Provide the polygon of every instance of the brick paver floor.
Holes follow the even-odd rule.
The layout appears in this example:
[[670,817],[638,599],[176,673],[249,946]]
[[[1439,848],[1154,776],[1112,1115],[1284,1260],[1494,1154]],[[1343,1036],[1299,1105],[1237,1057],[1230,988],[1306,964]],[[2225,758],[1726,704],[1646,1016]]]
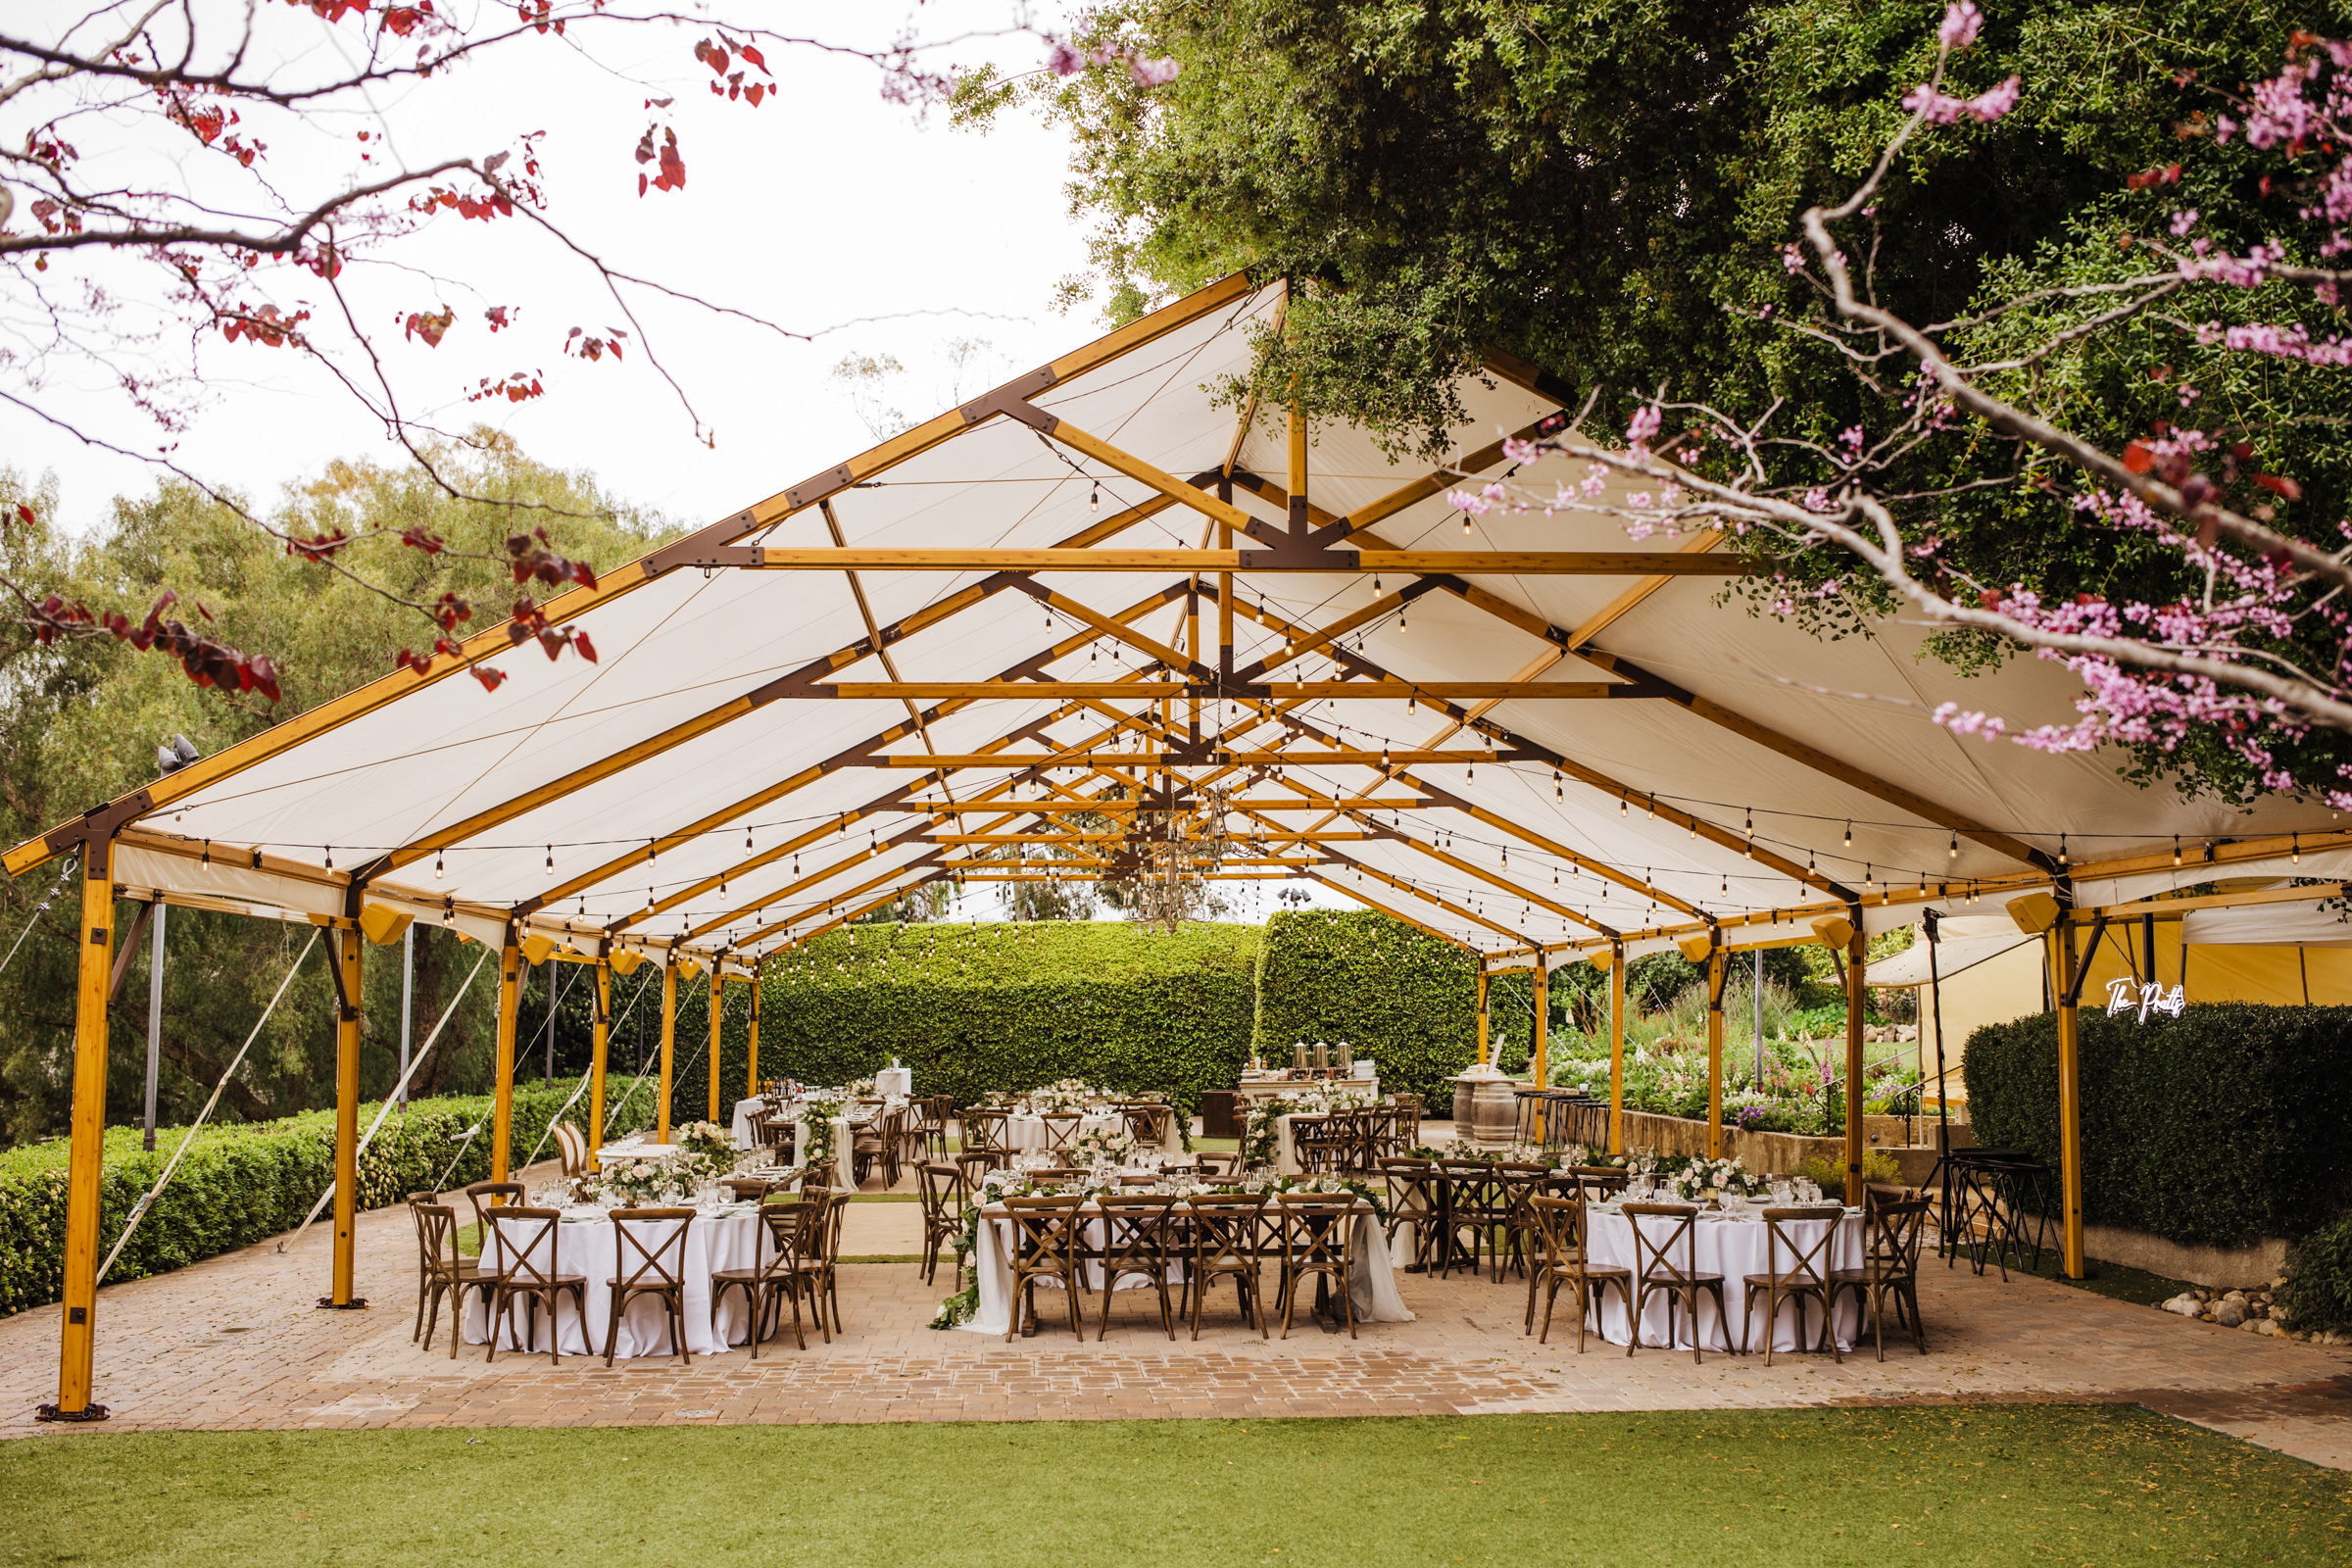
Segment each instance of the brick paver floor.
[[[2324,1464],[2352,1469],[2352,1358],[2347,1352],[2219,1329],[2041,1281],[1978,1276],[1931,1262],[1921,1277],[1931,1354],[1891,1346],[1883,1364],[1867,1349],[1844,1360],[1690,1355],[1562,1341],[1541,1347],[1521,1333],[1523,1284],[1398,1276],[1414,1324],[1364,1326],[1356,1339],[1308,1326],[1270,1342],[1244,1328],[1221,1290],[1200,1341],[1162,1339],[1149,1297],[1123,1296],[1105,1341],[1079,1344],[1065,1332],[1013,1341],[925,1328],[950,1281],[926,1287],[910,1263],[844,1267],[845,1335],[800,1352],[786,1336],[755,1364],[746,1353],[604,1367],[600,1360],[505,1354],[485,1365],[478,1346],[449,1358],[446,1325],[432,1353],[413,1345],[414,1233],[404,1211],[380,1211],[361,1218],[357,1274],[371,1310],[334,1313],[313,1307],[326,1281],[329,1237],[321,1226],[283,1255],[266,1243],[167,1275],[108,1287],[100,1297],[96,1390],[115,1417],[95,1430],[36,1426],[32,1407],[55,1396],[56,1310],[0,1319],[0,1435],[111,1430],[1224,1417],[1523,1412],[2001,1401],[2134,1401]],[[908,1251],[920,1228],[914,1204],[858,1204],[844,1254]]]

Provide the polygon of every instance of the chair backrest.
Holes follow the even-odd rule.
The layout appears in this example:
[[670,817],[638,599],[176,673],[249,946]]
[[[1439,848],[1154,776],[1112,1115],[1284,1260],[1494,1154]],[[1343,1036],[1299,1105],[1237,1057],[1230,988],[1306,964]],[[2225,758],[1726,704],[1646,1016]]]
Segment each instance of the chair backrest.
[[1430,1183],[1437,1170],[1433,1161],[1394,1155],[1380,1157],[1377,1166],[1385,1184],[1390,1211],[1394,1215],[1426,1209],[1433,1203]]
[[1493,1200],[1495,1206],[1515,1214],[1522,1212],[1528,1202],[1541,1189],[1550,1169],[1542,1162],[1496,1162],[1494,1168]]
[[1057,1150],[1066,1147],[1079,1128],[1083,1120],[1082,1113],[1073,1111],[1045,1112],[1041,1117],[1047,1149]]
[[1004,1150],[1007,1146],[1005,1130],[1009,1113],[999,1107],[971,1106],[958,1111],[957,1118],[962,1130],[962,1143],[967,1150]]
[[943,1221],[960,1212],[965,1190],[961,1167],[956,1163],[925,1161],[915,1166],[918,1197],[927,1221]]
[[1123,1194],[1102,1196],[1098,1201],[1104,1221],[1102,1254],[1104,1262],[1165,1260],[1176,1200],[1166,1195]]
[[561,1218],[561,1210],[507,1204],[489,1210],[482,1253],[501,1285],[529,1286],[549,1284],[556,1274],[555,1232]]
[[[1662,1272],[1695,1273],[1693,1226],[1698,1210],[1696,1205],[1673,1203],[1626,1203],[1622,1209],[1633,1230],[1636,1279],[1650,1279]],[[1642,1222],[1646,1217],[1665,1223],[1647,1228]],[[1679,1264],[1673,1255],[1678,1247],[1683,1254]]]
[[1200,1268],[1221,1263],[1230,1269],[1255,1266],[1260,1247],[1265,1208],[1261,1198],[1194,1198],[1190,1203],[1193,1259]]
[[1867,1182],[1863,1185],[1862,1205],[1866,1213],[1876,1206],[1886,1203],[1908,1201],[1919,1199],[1922,1195],[1919,1189],[1905,1185]]
[[[690,1207],[626,1207],[612,1211],[615,1241],[614,1278],[620,1289],[649,1285],[682,1288],[685,1276],[685,1254],[688,1231],[697,1211]],[[666,1233],[655,1234],[655,1226],[673,1225]]]
[[1087,1174],[1085,1170],[1072,1166],[1037,1167],[1028,1173],[1035,1181],[1070,1181],[1080,1179]]
[[[1828,1277],[1838,1221],[1844,1217],[1842,1205],[1830,1205],[1766,1208],[1762,1216],[1768,1228],[1767,1273],[1779,1281],[1796,1277],[1823,1280]],[[1826,1222],[1810,1244],[1783,1227],[1807,1222]],[[1784,1270],[1780,1260],[1785,1248],[1790,1256],[1790,1266]]]
[[1932,1206],[1925,1198],[1899,1202],[1885,1202],[1865,1209],[1867,1267],[1879,1277],[1915,1277],[1923,1245],[1926,1219]]
[[411,1194],[409,1202],[417,1231],[420,1260],[428,1273],[444,1277],[454,1276],[463,1263],[456,1242],[457,1212],[453,1206],[429,1201],[437,1194]]
[[1002,1166],[1005,1158],[1004,1152],[992,1150],[972,1150],[960,1152],[952,1159],[959,1174],[959,1186],[966,1198],[978,1193],[987,1172]]
[[1056,1273],[1073,1264],[1078,1249],[1078,1211],[1087,1200],[1076,1196],[1041,1198],[1011,1198],[1004,1200],[1004,1210],[1013,1227],[1011,1261],[1016,1271]]
[[805,1197],[762,1202],[758,1217],[767,1232],[774,1251],[763,1271],[771,1277],[788,1277],[798,1272],[804,1263],[821,1254],[824,1226],[830,1200]]
[[1239,1169],[1242,1156],[1239,1152],[1197,1151],[1192,1157],[1204,1177],[1229,1176]]
[[1172,1114],[1169,1106],[1161,1104],[1130,1104],[1123,1107],[1130,1131],[1139,1144],[1156,1148],[1164,1145]]
[[1353,1212],[1357,1200],[1353,1195],[1284,1193],[1276,1196],[1275,1208],[1283,1252],[1293,1267],[1329,1267],[1344,1274],[1352,1264]]
[[1555,1269],[1570,1268],[1582,1259],[1585,1231],[1585,1202],[1581,1197],[1559,1197],[1538,1194],[1529,1200],[1529,1211],[1544,1250],[1546,1266]]
[[497,1206],[518,1202],[527,1196],[524,1184],[514,1182],[494,1182],[486,1180],[470,1184],[464,1191],[471,1204],[483,1251],[487,1253],[489,1240],[488,1211]]
[[1569,1173],[1575,1180],[1587,1200],[1603,1200],[1624,1191],[1629,1183],[1629,1174],[1624,1168],[1607,1166],[1577,1166],[1569,1168]]
[[1481,1160],[1445,1160],[1438,1162],[1444,1177],[1452,1184],[1454,1205],[1457,1211],[1467,1208],[1492,1207],[1496,1203],[1499,1190],[1496,1184],[1494,1164]]

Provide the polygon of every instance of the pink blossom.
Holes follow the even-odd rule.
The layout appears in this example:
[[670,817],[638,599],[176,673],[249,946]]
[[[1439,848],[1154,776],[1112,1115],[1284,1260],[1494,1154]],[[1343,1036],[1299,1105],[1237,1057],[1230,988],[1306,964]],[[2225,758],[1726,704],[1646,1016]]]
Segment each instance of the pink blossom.
[[2190,228],[2194,227],[2201,216],[2197,210],[2191,209],[2174,214],[2170,223],[2171,233],[2176,237],[2184,236]]
[[1162,85],[1174,79],[1181,70],[1180,63],[1172,57],[1149,58],[1138,55],[1129,55],[1128,62],[1132,79],[1137,86],[1147,88]]
[[1511,463],[1523,466],[1538,462],[1544,453],[1540,443],[1507,437],[1501,443],[1502,454]]
[[1972,0],[1957,0],[1946,10],[1938,28],[1938,43],[1946,50],[1965,50],[1977,39],[1984,19]]
[[1960,735],[1974,735],[1990,742],[1999,738],[2006,731],[2004,721],[1997,716],[1987,714],[1981,710],[1962,711],[1956,702],[1944,702],[1932,712],[1933,721]]
[[2016,108],[2022,92],[2021,77],[2013,74],[2009,78],[1974,98],[1962,100],[1943,93],[1925,83],[1915,86],[1901,101],[1902,107],[1921,116],[1930,123],[1951,124],[1965,118],[1984,122],[1996,122]]
[[1657,434],[1662,424],[1662,413],[1654,404],[1638,410],[1628,425],[1629,448],[1637,455],[1645,456],[1648,442]]
[[1590,466],[1587,475],[1580,483],[1580,488],[1586,497],[1597,497],[1605,487],[1609,471],[1605,466],[1596,463]]
[[1485,494],[1474,491],[1456,489],[1447,491],[1446,501],[1448,506],[1470,515],[1483,515],[1492,510],[1494,504]]
[[1782,249],[1782,259],[1785,270],[1792,274],[1802,271],[1806,264],[1806,259],[1800,247],[1794,243],[1787,243]]
[[1048,69],[1057,75],[1066,76],[1074,74],[1083,68],[1084,62],[1081,56],[1064,43],[1056,42],[1049,54]]
[[1630,494],[1627,498],[1627,502],[1630,507],[1639,510],[1649,509],[1652,505],[1652,498],[1648,492],[1638,492]]

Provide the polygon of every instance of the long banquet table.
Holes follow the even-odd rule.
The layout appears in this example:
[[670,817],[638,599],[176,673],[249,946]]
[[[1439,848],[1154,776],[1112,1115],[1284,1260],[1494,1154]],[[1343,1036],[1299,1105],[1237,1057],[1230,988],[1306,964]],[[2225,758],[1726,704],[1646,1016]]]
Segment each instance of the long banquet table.
[[[757,1268],[768,1254],[765,1234],[752,1205],[730,1205],[699,1214],[689,1222],[683,1259],[685,1339],[690,1352],[712,1355],[748,1339],[749,1319],[741,1292],[732,1292],[724,1305],[713,1311],[711,1282],[714,1271]],[[632,1264],[638,1261],[635,1248],[621,1248],[614,1223],[598,1209],[569,1210],[555,1227],[553,1272],[584,1278],[588,1320],[585,1326],[568,1294],[558,1298],[556,1348],[563,1354],[603,1356],[618,1252],[625,1250]],[[633,1298],[620,1323],[614,1351],[620,1357],[674,1354],[662,1302],[649,1295]],[[546,1314],[541,1312],[535,1345],[522,1344],[529,1308],[518,1300],[501,1330],[499,1348],[547,1350]],[[470,1296],[465,1337],[468,1344],[481,1345],[488,1341],[488,1302],[482,1295]],[[679,1222],[641,1222],[639,1232],[649,1250],[665,1242]],[[484,1269],[495,1267],[495,1241],[484,1238]],[[532,1251],[532,1261],[546,1270],[546,1242]]]
[[[1357,1323],[1414,1321],[1396,1289],[1393,1266],[1371,1203],[1359,1200],[1354,1215],[1353,1261],[1348,1292]],[[987,1221],[980,1226],[975,1259],[979,1301],[973,1316],[958,1327],[965,1331],[1004,1336],[1011,1327],[1012,1300],[1010,1251],[1013,1226],[1002,1204],[991,1204],[983,1211]],[[1149,1289],[1150,1282],[1139,1274],[1122,1278],[1118,1290]],[[1101,1292],[1100,1265],[1089,1264],[1088,1280],[1094,1292]],[[1102,1245],[1102,1222],[1097,1218],[1089,1226],[1091,1245]],[[1182,1283],[1184,1263],[1175,1261],[1168,1272],[1171,1286]],[[1054,1313],[1041,1302],[1039,1312],[1041,1328],[1056,1321]],[[1268,1259],[1267,1296],[1271,1301],[1274,1264]],[[1080,1213],[1099,1216],[1099,1206],[1089,1202]],[[1059,1289],[1058,1281],[1041,1281],[1046,1289]],[[1189,1212],[1189,1204],[1178,1201],[1177,1212]]]
[[[1736,1351],[1748,1295],[1744,1276],[1767,1273],[1770,1230],[1760,1217],[1729,1216],[1702,1210],[1691,1229],[1694,1272],[1720,1275],[1731,1323],[1728,1336],[1708,1293],[1699,1292],[1699,1348]],[[1592,1204],[1587,1210],[1588,1254],[1592,1262],[1635,1270],[1634,1220],[1610,1205]],[[1800,1344],[1797,1326],[1800,1307],[1785,1301],[1773,1328],[1773,1350],[1793,1351],[1819,1344],[1819,1303],[1808,1299],[1801,1306],[1806,1335]],[[1838,1222],[1826,1264],[1831,1269],[1860,1268],[1865,1254],[1861,1211],[1849,1208]],[[1597,1328],[1604,1339],[1620,1345],[1628,1342],[1627,1313],[1616,1291],[1604,1290]],[[1642,1314],[1641,1346],[1662,1348],[1666,1343],[1667,1297],[1661,1292],[1651,1296]],[[1852,1348],[1860,1312],[1851,1293],[1842,1297],[1832,1329],[1839,1348]],[[1784,1222],[1783,1231],[1797,1249],[1811,1249],[1830,1221]],[[1675,1221],[1657,1216],[1643,1216],[1643,1235],[1652,1245],[1669,1237]],[[1693,1344],[1691,1319],[1677,1306],[1675,1346],[1687,1349]],[[1782,1271],[1793,1269],[1798,1259],[1785,1244],[1777,1260]],[[1763,1349],[1761,1321],[1749,1325],[1750,1348]],[[1668,1260],[1675,1267],[1685,1266],[1679,1243]]]

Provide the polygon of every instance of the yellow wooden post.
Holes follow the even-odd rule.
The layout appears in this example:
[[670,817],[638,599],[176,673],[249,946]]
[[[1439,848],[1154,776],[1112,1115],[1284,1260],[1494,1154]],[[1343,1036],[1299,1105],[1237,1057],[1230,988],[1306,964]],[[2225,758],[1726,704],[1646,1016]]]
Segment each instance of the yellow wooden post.
[[1610,1105],[1610,1153],[1624,1153],[1623,1069],[1624,1062],[1626,982],[1626,958],[1622,943],[1613,945],[1610,967],[1611,1061]]
[[674,960],[664,962],[662,1007],[656,1143],[669,1143],[670,1102],[674,1049],[678,975]]
[[[1534,972],[1533,987],[1536,1018],[1532,1072],[1532,1087],[1541,1090],[1547,1086],[1548,1007],[1548,969],[1539,952]],[[1548,1131],[1540,1102],[1536,1129],[1539,1141],[1547,1139]]]
[[1862,1166],[1864,1148],[1862,1098],[1864,1070],[1864,971],[1868,941],[1857,906],[1852,909],[1853,929],[1848,939],[1846,972],[1847,1024],[1845,1089],[1846,1200],[1849,1205],[1859,1205],[1862,1200]]
[[106,1407],[92,1402],[96,1270],[98,1258],[109,1026],[107,1007],[114,928],[111,838],[93,836],[85,841],[75,1004],[75,1053],[72,1096],[58,1402],[39,1411],[42,1418],[77,1421],[105,1419]]
[[519,1005],[522,962],[514,924],[509,922],[503,939],[496,1028],[493,1143],[490,1180],[498,1182],[510,1181],[515,1040]]
[[592,1172],[599,1168],[596,1152],[603,1145],[607,1103],[606,1084],[611,1027],[612,972],[609,963],[600,958],[595,968],[592,1022],[592,1060],[588,1126],[589,1167]]
[[1489,1022],[1489,996],[1490,984],[1488,972],[1482,967],[1477,974],[1477,1036],[1478,1061],[1483,1064],[1490,1062]]
[[2084,1277],[2079,1011],[2075,995],[2078,963],[2073,916],[2063,913],[2048,934],[2052,996],[2057,1007],[2059,1130],[2062,1199],[2062,1250],[2066,1276],[2077,1280]]
[[707,1119],[715,1124],[719,1122],[721,1100],[720,1074],[721,1058],[721,1021],[723,1009],[723,959],[713,959],[710,970],[710,991],[708,1103]]
[[747,1098],[760,1095],[759,1061],[760,1028],[764,958],[755,962],[751,979],[751,993],[748,1031],[747,1061]]
[[330,1297],[323,1304],[342,1309],[366,1304],[354,1298],[360,1086],[362,934],[357,928],[332,932],[333,957],[341,980],[337,1031],[334,1188],[334,1230]]
[[1716,934],[1709,954],[1706,977],[1708,991],[1707,1039],[1708,1060],[1708,1118],[1707,1147],[1709,1159],[1720,1159],[1723,1153],[1722,1081],[1723,1077],[1724,1032],[1723,995],[1728,974],[1725,950],[1720,946],[1720,935]]

